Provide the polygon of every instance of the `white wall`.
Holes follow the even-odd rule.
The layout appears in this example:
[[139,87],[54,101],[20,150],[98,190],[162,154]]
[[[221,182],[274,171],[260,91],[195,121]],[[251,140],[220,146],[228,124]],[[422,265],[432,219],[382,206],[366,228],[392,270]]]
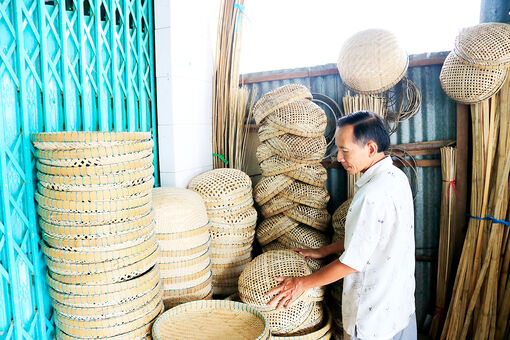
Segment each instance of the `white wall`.
[[219,4],[219,0],[154,0],[155,36],[156,87],[157,95],[158,146],[161,186],[170,186],[185,187],[193,177],[202,172],[212,169],[212,93],[213,71]]

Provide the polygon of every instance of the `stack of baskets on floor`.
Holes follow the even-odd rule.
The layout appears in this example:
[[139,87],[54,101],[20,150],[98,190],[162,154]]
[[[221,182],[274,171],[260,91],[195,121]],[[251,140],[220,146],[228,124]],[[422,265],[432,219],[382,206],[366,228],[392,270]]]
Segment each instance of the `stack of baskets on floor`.
[[210,223],[209,231],[211,236],[210,255],[212,263],[213,283],[213,293],[221,295],[229,295],[236,292],[238,277],[251,259],[251,254],[257,218],[257,212],[253,206],[252,183],[248,175],[239,170],[233,169],[215,169],[199,175],[189,182],[188,188],[199,193],[205,202]]
[[[327,124],[327,118],[323,110],[311,101],[312,96],[306,87],[296,84],[283,86],[267,93],[254,106],[254,117],[259,127],[258,132],[261,143],[257,150],[257,156],[262,172],[263,177],[254,189],[254,197],[260,208],[261,212],[265,218],[257,230],[257,238],[264,250],[275,249],[287,249],[295,247],[319,247],[329,243],[327,233],[330,220],[330,216],[326,208],[329,198],[325,185],[327,178],[326,169],[320,164],[326,150],[326,141],[323,135]],[[313,270],[320,268],[321,262],[312,259],[309,263]]]
[[202,198],[195,192],[181,188],[154,188],[152,192],[156,225],[156,235],[160,248],[160,254],[159,261],[164,293],[163,298],[166,309],[178,304],[195,300],[208,299],[212,296],[212,276],[209,249],[210,238],[207,212]]
[[55,313],[56,337],[60,339],[103,338],[140,338],[150,335],[151,323],[163,310],[159,268],[157,264],[158,246],[154,233],[151,191],[153,184],[153,144],[150,133],[128,133],[65,132],[33,134],[32,139],[36,149],[38,186],[36,197],[43,239],[42,246],[48,268],[47,282]]
[[[311,270],[303,257],[297,253],[289,250],[274,250],[265,252],[254,259],[245,269],[239,279],[239,297],[244,302],[254,305],[263,312],[273,335],[280,336],[300,336],[313,334],[318,335],[322,329],[322,336],[329,332],[330,324],[325,316],[326,310],[323,306],[323,292],[322,288],[309,289],[286,309],[276,309],[268,304],[272,297],[265,294],[269,291],[280,284],[274,277],[298,277],[312,274]],[[321,337],[306,337],[312,339]]]

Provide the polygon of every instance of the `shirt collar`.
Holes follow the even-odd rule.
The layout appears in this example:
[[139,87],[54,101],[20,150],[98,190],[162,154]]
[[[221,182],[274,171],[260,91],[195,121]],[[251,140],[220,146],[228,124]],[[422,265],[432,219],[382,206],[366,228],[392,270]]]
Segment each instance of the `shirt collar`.
[[374,177],[377,172],[392,165],[394,163],[393,162],[390,156],[387,156],[381,160],[373,165],[367,170],[365,172],[355,184],[356,188],[358,189],[367,183]]

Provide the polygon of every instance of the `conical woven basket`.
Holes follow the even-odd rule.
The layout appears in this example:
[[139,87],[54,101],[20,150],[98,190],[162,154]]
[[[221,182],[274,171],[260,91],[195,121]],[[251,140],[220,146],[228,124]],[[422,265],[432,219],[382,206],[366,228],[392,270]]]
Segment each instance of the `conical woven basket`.
[[303,166],[304,164],[292,161],[278,155],[275,155],[265,160],[260,163],[260,167],[262,172],[262,175],[267,177],[270,176],[275,176],[288,173],[288,172],[299,168]]
[[497,68],[505,68],[510,66],[510,24],[493,22],[491,23],[483,23],[461,30],[455,41],[455,46],[454,50],[456,55],[460,57],[463,61],[471,66],[488,69]]
[[326,151],[327,144],[324,136],[310,138],[287,134],[273,138],[266,141],[267,145],[277,154],[286,159],[297,163],[306,164],[314,164],[320,162],[323,158]]
[[202,197],[207,206],[210,203],[216,203],[220,204],[234,199],[243,197],[250,193],[252,189],[252,183],[250,177],[243,172],[236,169],[223,168],[221,169],[215,169],[199,175],[192,179],[188,186],[188,188],[199,193]]
[[249,305],[233,301],[219,300],[211,300],[207,301],[196,301],[180,305],[169,310],[164,313],[158,318],[154,324],[152,334],[154,340],[187,339],[195,339],[199,340],[208,339],[247,339],[262,340],[269,339],[270,333],[265,317],[255,308]]
[[273,125],[275,130],[283,131],[287,133],[304,137],[319,137],[323,135],[327,124],[327,118],[323,110],[318,105],[307,99],[304,99],[292,102],[276,110],[268,116],[265,123],[269,126]]
[[290,85],[285,85],[266,93],[258,100],[253,109],[253,116],[257,124],[259,124],[270,114],[279,108],[298,100],[303,99],[307,99],[311,100],[312,96],[309,90],[305,86],[298,84],[288,84]]
[[303,205],[299,205],[282,213],[295,220],[321,231],[327,231],[328,227],[331,217],[326,209],[318,209]]
[[282,214],[279,214],[274,216],[264,219],[257,228],[256,234],[258,242],[263,246],[267,244],[296,227],[299,223],[286,216]]
[[345,237],[345,225],[346,219],[352,199],[352,198],[342,203],[335,211],[332,217],[332,225],[334,230],[333,243]]
[[449,97],[458,102],[469,104],[480,102],[492,96],[498,92],[502,86],[507,76],[507,69],[483,69],[468,65],[461,60],[454,52],[450,52],[445,61],[441,70],[440,77],[440,82],[443,89]]
[[298,181],[294,181],[291,185],[284,189],[280,194],[284,197],[294,202],[305,205],[311,207],[321,209],[326,208],[330,198],[329,194],[325,188],[318,187]]
[[279,193],[292,184],[293,180],[289,177],[285,175],[281,174],[276,176],[267,177],[263,177],[255,186],[253,193],[256,202],[260,205],[264,204]]
[[296,203],[281,195],[282,194],[278,194],[272,198],[261,206],[260,208],[262,215],[266,218],[270,218],[268,217],[274,216],[294,207],[298,204]]
[[325,168],[320,164],[314,164],[310,165],[304,165],[296,169],[290,171],[285,174],[290,177],[300,181],[314,186],[323,188],[327,180],[327,172]]
[[357,33],[348,39],[342,46],[337,64],[340,75],[344,83],[355,92],[365,94],[376,94],[381,93],[392,87],[400,81],[407,71],[408,63],[408,57],[406,52],[399,43],[396,37],[389,31],[378,29],[369,29]]

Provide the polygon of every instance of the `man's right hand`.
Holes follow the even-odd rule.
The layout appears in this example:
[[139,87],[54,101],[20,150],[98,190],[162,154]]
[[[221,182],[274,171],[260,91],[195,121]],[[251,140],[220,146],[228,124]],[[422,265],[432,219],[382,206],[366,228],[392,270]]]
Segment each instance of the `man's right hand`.
[[305,257],[306,258],[320,259],[325,257],[328,256],[326,255],[321,246],[321,248],[312,248],[308,249],[298,248],[291,249],[291,250],[296,252]]

